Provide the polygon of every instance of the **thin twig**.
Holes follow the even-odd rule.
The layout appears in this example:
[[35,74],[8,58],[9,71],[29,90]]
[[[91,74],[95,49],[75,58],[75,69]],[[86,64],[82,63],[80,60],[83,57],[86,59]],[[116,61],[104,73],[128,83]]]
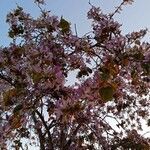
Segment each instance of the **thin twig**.
[[110,16],[110,20],[117,12],[119,12],[120,9],[121,11],[121,8],[124,4],[126,2],[123,1],[117,8]]
[[75,29],[75,33],[78,38],[77,28],[76,24],[74,24]]

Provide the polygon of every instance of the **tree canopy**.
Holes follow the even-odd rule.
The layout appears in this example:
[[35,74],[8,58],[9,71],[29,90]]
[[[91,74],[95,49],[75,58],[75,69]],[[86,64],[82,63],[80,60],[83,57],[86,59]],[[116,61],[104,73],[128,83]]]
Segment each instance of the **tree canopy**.
[[[1,150],[13,149],[16,150],[27,150],[30,142],[31,145],[38,146],[40,150],[115,150],[119,149],[146,150],[150,150],[150,139],[139,133],[143,130],[143,123],[145,120],[150,127],[150,116],[149,118],[150,108],[150,43],[141,41],[148,31],[148,29],[144,29],[124,35],[121,30],[121,26],[114,18],[115,14],[121,11],[122,7],[128,4],[132,4],[133,0],[123,0],[113,13],[106,14],[98,7],[94,6],[89,2],[91,8],[86,15],[91,21],[91,31],[80,37],[77,33],[73,33],[71,27],[71,23],[63,17],[58,17],[53,15],[48,11],[42,9],[43,0],[36,0],[35,2],[40,9],[41,14],[38,18],[34,18],[23,10],[23,8],[19,6],[7,15],[7,22],[10,26],[8,34],[12,41],[9,46],[0,48],[0,123],[0,145]],[[67,84],[68,77],[72,72],[76,74],[76,79],[73,85]]]

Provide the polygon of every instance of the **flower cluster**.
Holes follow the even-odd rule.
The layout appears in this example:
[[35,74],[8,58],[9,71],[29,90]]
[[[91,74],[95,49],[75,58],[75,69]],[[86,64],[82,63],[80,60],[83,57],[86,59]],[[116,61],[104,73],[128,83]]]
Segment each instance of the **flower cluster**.
[[[0,142],[2,149],[9,149],[8,142],[14,149],[22,148],[22,139],[32,139],[30,144],[40,143],[40,149],[48,149],[52,150],[59,149],[111,149],[124,148],[135,149],[135,145],[142,149],[149,148],[149,141],[138,134],[137,130],[142,128],[142,119],[148,120],[149,112],[149,90],[150,86],[149,82],[150,68],[150,43],[141,42],[141,38],[147,33],[147,29],[125,35],[121,33],[120,25],[113,17],[113,15],[103,13],[101,9],[93,6],[88,13],[88,18],[92,20],[92,30],[91,34],[86,34],[82,37],[73,34],[71,30],[71,23],[66,20],[62,17],[61,18],[54,16],[49,12],[42,9],[38,4],[44,4],[44,0],[36,0],[36,2],[41,9],[41,16],[35,19],[28,14],[24,12],[23,8],[19,7],[7,15],[7,21],[10,25],[9,36],[14,41],[7,47],[0,49],[0,89],[1,93],[0,102]],[[76,76],[72,84],[67,84],[72,71]],[[124,0],[121,6],[125,3],[130,3],[134,1],[130,0]],[[110,124],[114,121],[114,125]]]

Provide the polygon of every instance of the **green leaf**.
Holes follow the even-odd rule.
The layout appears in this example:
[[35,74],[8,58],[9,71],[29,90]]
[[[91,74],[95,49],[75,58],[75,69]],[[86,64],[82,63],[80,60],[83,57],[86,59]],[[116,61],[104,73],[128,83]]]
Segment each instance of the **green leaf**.
[[16,89],[11,89],[3,93],[3,101],[5,106],[10,106],[14,104],[13,100],[12,100],[17,94],[17,93]]
[[8,33],[8,35],[10,38],[14,38],[14,36],[15,36],[13,31],[11,29]]
[[138,53],[133,54],[133,57],[137,60],[141,60],[145,57],[144,56],[141,52],[136,52]]
[[147,126],[150,126],[150,119],[148,119],[147,122]]
[[99,92],[102,99],[102,100],[106,101],[104,102],[111,101],[113,99],[114,89],[114,88],[110,86],[108,86],[100,88]]
[[20,14],[23,10],[23,8],[19,6],[17,6],[17,8],[14,12],[15,17],[16,16],[19,16]]
[[16,113],[20,111],[23,107],[23,105],[21,104],[19,104],[14,108],[13,113]]
[[40,81],[42,77],[42,73],[33,72],[32,77],[34,83],[39,82],[39,79]]
[[110,70],[104,67],[103,67],[99,69],[100,71],[100,75],[102,80],[107,81],[110,77]]
[[69,32],[70,28],[70,23],[64,19],[63,18],[62,16],[59,24],[59,28],[60,27],[62,32],[65,33]]
[[144,75],[149,75],[150,73],[150,64],[148,63],[144,63],[143,62],[142,67],[144,71]]

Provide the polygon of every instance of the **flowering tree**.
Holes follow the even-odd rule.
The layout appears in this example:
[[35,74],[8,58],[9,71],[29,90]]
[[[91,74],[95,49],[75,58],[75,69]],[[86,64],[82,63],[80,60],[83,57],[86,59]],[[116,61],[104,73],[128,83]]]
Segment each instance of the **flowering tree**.
[[[41,6],[44,2],[37,0],[37,3],[41,11],[41,16],[36,19],[32,18],[29,14],[25,13],[22,8],[18,6],[15,10],[8,14],[7,21],[10,25],[9,36],[14,41],[7,47],[1,48],[0,53],[0,89],[1,93],[0,102],[0,144],[2,150],[13,149],[17,150],[22,149],[28,149],[28,144],[27,140],[30,140],[30,144],[39,146],[39,150],[54,150],[58,149],[63,150],[91,150],[98,149],[107,150],[126,149],[149,150],[149,140],[138,132],[143,129],[142,123],[144,119],[149,127],[150,123],[149,114],[150,82],[150,44],[146,42],[140,42],[147,32],[147,29],[125,35],[123,35],[120,29],[121,25],[113,18],[116,13],[118,13],[125,4],[132,3],[132,0],[124,0],[116,9],[113,13],[108,14],[104,14],[100,8],[95,7],[91,4],[91,8],[87,15],[92,21],[91,31],[81,37],[71,31],[70,23],[62,17],[60,19],[43,10]],[[76,82],[72,85],[66,84],[71,71],[76,73]]]

